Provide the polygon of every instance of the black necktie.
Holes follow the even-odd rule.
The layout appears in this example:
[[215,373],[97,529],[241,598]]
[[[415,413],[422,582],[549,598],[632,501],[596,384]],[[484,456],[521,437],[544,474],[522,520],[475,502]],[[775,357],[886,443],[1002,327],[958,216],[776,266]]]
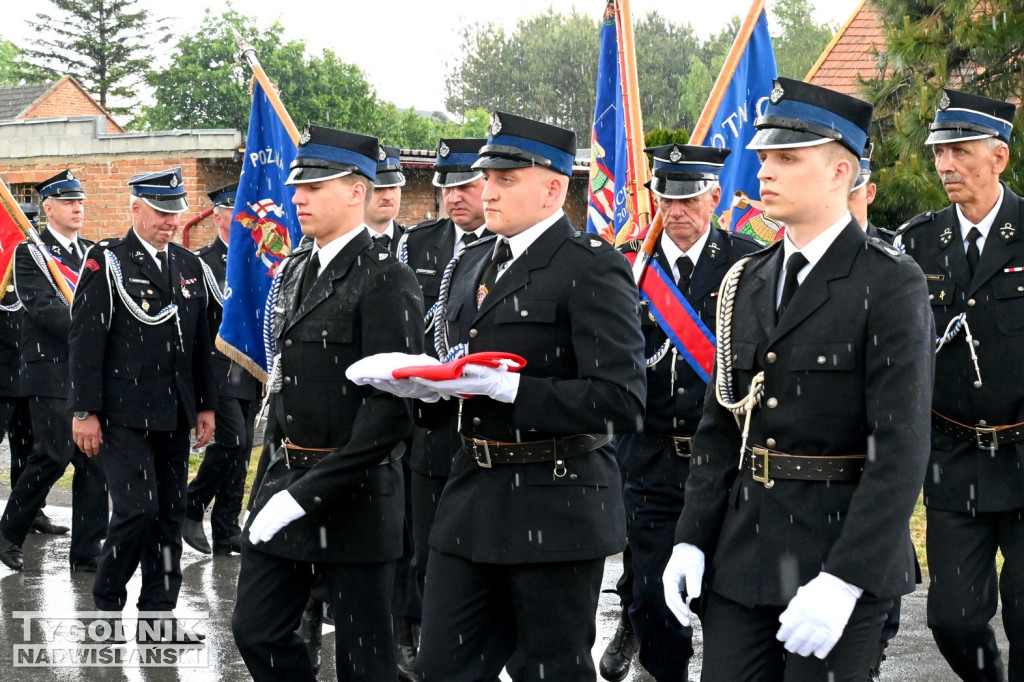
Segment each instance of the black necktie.
[[677,287],[681,293],[687,289],[694,267],[694,263],[688,256],[684,254],[677,259],[676,264],[676,269],[678,270]]
[[156,257],[165,281],[170,288],[170,277],[168,261],[168,255],[166,251],[158,251]]
[[385,249],[389,250],[391,239],[391,237],[385,234],[381,234],[374,237],[374,240],[381,246]]
[[980,259],[980,250],[978,244],[981,234],[977,227],[972,227],[968,233],[967,238],[967,243],[966,256],[970,271],[971,276],[973,277]]
[[68,255],[66,259],[66,265],[73,270],[77,271],[81,265],[81,256],[76,242],[72,241],[69,249],[68,250]]
[[473,232],[465,232],[461,238],[460,243],[464,246],[462,247],[467,247],[477,240],[479,238],[478,235]]
[[315,252],[311,257],[304,273],[300,293],[300,303],[304,300],[316,281],[320,267],[320,263],[318,253],[320,252]]
[[786,272],[781,301],[777,313],[777,319],[781,319],[785,311],[799,286],[797,277],[800,272],[808,262],[807,258],[800,252],[794,252],[789,258],[786,265]]
[[512,253],[509,244],[507,240],[502,239],[499,242],[495,252],[491,260],[488,264],[483,273],[478,290],[477,302],[479,307],[487,293],[494,287],[501,265],[512,259]]

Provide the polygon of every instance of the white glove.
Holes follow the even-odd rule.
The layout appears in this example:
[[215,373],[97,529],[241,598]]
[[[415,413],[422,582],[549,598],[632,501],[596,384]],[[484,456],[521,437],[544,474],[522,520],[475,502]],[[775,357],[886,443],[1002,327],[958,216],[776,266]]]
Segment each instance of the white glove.
[[825,659],[839,639],[863,590],[825,572],[821,573],[799,589],[779,618],[781,626],[776,636],[778,640],[783,642],[787,651],[806,657],[812,654],[820,659]]
[[249,527],[249,539],[253,544],[270,541],[284,526],[306,515],[306,513],[290,494],[286,491],[281,491],[272,496],[267,503],[256,515]]
[[[692,620],[692,613],[689,607],[690,602],[701,596],[701,586],[705,569],[705,556],[703,551],[691,544],[679,543],[674,546],[671,556],[663,573],[663,587],[666,604],[679,621],[685,627],[690,627]],[[687,595],[684,603],[682,592],[684,587]]]
[[448,399],[448,395],[443,395],[414,381],[410,378],[404,379],[367,379],[365,384],[384,392],[390,393],[400,398],[409,398],[431,403],[436,402],[442,398]]
[[442,364],[435,358],[425,354],[415,355],[400,353],[381,353],[362,358],[348,367],[345,376],[356,385],[368,385],[401,398],[410,398],[430,402],[436,402],[443,396],[409,379],[393,379],[393,371],[404,367]]
[[505,364],[497,368],[483,365],[467,364],[461,376],[455,379],[436,381],[413,377],[414,381],[446,397],[484,395],[500,402],[513,403],[518,392],[520,377],[517,373],[507,371]]

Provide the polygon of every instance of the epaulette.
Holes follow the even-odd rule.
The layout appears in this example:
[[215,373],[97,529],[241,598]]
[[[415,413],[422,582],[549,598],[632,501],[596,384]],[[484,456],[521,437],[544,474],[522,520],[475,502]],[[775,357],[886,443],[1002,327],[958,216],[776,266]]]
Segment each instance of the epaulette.
[[751,235],[745,233],[726,230],[721,230],[728,239],[744,242],[760,247],[762,247],[763,243],[755,238]]
[[[784,239],[777,239],[776,241],[755,252],[751,253],[748,257],[766,257],[771,255],[777,248],[781,248],[781,245]],[[760,243],[755,238],[754,242]]]
[[894,238],[898,231],[892,229],[875,226],[879,233],[889,238],[890,240]]
[[106,249],[114,247],[119,245],[124,242],[124,237],[116,237],[101,240],[95,244],[92,248],[98,247]]
[[643,246],[643,240],[636,238],[625,241],[618,247],[617,247],[620,252],[624,254],[633,253],[637,253],[641,251]]
[[309,240],[308,242],[304,243],[300,243],[300,245],[287,256],[290,257],[300,255],[312,250],[314,242],[313,240]]
[[198,250],[193,250],[191,251],[194,255],[199,256],[201,255],[202,249],[196,249]]
[[935,212],[931,211],[926,212],[918,215],[903,224],[896,230],[895,234],[901,234],[921,224],[934,220],[935,216]]
[[168,243],[169,245],[187,253],[192,254],[194,253],[182,244],[173,241]]
[[607,249],[614,249],[613,245],[595,233],[579,231],[578,230],[573,233],[570,242],[588,250],[590,252],[595,253]]
[[447,221],[447,218],[436,218],[419,222],[407,228],[404,233],[408,234],[417,231],[431,228]]
[[867,238],[867,244],[872,247],[888,256],[892,259],[898,261],[902,255],[901,251],[899,249],[880,238],[876,237]]

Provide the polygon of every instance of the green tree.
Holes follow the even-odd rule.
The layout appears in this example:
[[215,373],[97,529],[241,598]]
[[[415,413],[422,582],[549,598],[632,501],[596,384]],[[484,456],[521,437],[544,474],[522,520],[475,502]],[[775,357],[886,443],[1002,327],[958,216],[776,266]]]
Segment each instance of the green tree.
[[9,87],[44,82],[48,79],[47,75],[25,61],[21,50],[13,43],[0,37],[0,87]]
[[[878,194],[871,208],[872,222],[895,227],[922,211],[939,209],[949,203],[936,174],[929,149],[923,145],[944,86],[1005,100],[1021,101],[1024,96],[1024,76],[1022,72],[1024,19],[1016,0],[990,0],[982,5],[972,0],[876,0],[885,29],[886,44],[877,74],[863,83],[863,95],[875,105],[876,144],[874,162]],[[1019,193],[1024,189],[1024,136],[1017,134],[1012,140],[1009,166],[1002,176],[1011,189]]]
[[818,24],[814,22],[811,13],[812,7],[807,0],[775,0],[770,7],[771,12],[782,31],[777,35],[773,35],[773,44],[779,75],[801,80],[805,77],[835,33],[835,27],[828,24]]
[[116,114],[128,114],[138,103],[137,87],[141,84],[142,76],[150,64],[153,47],[170,39],[165,20],[138,6],[138,0],[49,0],[56,11],[51,14],[41,12],[27,22],[36,34],[31,47],[23,50],[30,63],[53,78],[71,74],[106,108]]

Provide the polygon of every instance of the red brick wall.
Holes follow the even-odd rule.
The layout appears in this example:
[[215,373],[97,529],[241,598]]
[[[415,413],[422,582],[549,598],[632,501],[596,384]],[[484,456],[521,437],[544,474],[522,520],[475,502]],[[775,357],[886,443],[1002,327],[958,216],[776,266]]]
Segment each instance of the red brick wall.
[[57,85],[19,118],[25,119],[36,118],[58,118],[80,116],[91,116],[100,115],[107,116],[106,132],[110,134],[124,132],[91,97],[83,92],[70,78],[66,77],[58,81]]
[[[0,165],[0,174],[9,184],[34,184],[47,179],[68,166],[79,178],[87,194],[85,227],[82,235],[93,240],[122,235],[130,225],[128,180],[136,173],[156,171],[177,165],[181,166],[191,208],[182,215],[182,224],[210,206],[206,191],[237,180],[241,169],[240,164],[230,159],[145,159],[113,159],[107,162],[82,164],[66,163],[26,167]],[[211,241],[215,233],[212,220],[205,220],[191,232],[192,249]]]

